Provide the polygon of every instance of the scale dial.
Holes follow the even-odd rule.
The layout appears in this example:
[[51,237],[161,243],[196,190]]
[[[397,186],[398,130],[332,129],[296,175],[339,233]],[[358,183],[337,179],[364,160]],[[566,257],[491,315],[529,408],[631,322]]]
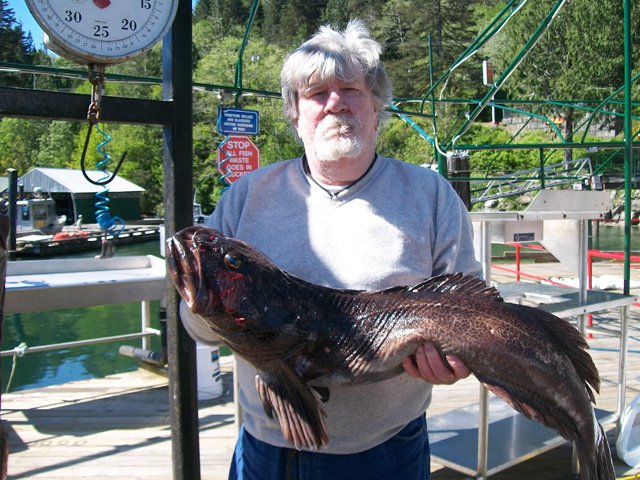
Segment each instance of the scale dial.
[[28,8],[45,33],[45,45],[58,54],[73,61],[85,64],[95,63],[102,64],[111,64],[125,61],[146,51],[163,38],[172,24],[177,8],[178,0],[26,0]]

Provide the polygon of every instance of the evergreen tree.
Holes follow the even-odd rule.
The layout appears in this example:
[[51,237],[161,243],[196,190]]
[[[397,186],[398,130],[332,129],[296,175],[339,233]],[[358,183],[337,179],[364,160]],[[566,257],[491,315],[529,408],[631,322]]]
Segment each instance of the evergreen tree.
[[[31,64],[33,56],[35,52],[31,36],[26,34],[23,30],[21,24],[16,21],[13,9],[9,8],[7,0],[0,0],[0,61],[24,64]],[[8,86],[29,87],[31,79],[30,76],[11,73],[0,76],[0,85]]]
[[[624,62],[622,13],[622,3],[616,0],[602,0],[598,2],[587,0],[575,0],[564,5],[539,42],[529,53],[503,88],[514,98],[532,98],[540,100],[561,100],[587,101],[593,107],[597,101],[604,99],[623,84]],[[545,0],[529,5],[518,14],[503,31],[492,51],[499,72],[508,67],[518,51],[539,26],[555,2]],[[575,138],[575,130],[590,113],[565,105],[559,104],[542,109],[541,113],[561,118],[563,122],[563,137],[569,141]],[[619,129],[623,123],[621,117],[600,115],[599,124],[611,122]],[[622,105],[608,104],[605,110],[621,112]],[[636,16],[640,13],[638,2],[634,2],[633,9]],[[632,28],[636,39],[640,30],[636,23]],[[567,161],[571,159],[572,151],[568,149],[565,155]],[[636,48],[634,61],[637,65],[639,54]]]
[[197,0],[192,15],[192,21],[197,24],[199,21],[211,19],[213,10],[212,4],[218,2],[215,0]]
[[349,0],[328,0],[326,7],[323,14],[323,18],[324,22],[338,27],[343,28],[350,19]]
[[193,11],[193,22],[197,23],[201,21],[206,21],[219,23],[222,27],[226,29],[237,26],[243,26],[246,22],[249,10],[247,3],[241,0],[198,0]]
[[323,23],[328,23],[339,28],[344,28],[350,19],[357,18],[363,21],[367,25],[371,27],[379,17],[386,0],[328,0],[327,4],[324,10]]
[[289,0],[267,0],[262,3],[263,12],[262,27],[262,34],[267,41],[288,49],[302,42],[315,32],[322,22],[324,9],[327,1]]
[[[385,50],[384,57],[385,63],[394,83],[396,97],[418,97],[424,94],[429,86],[429,62],[433,64],[436,77],[440,75],[464,49],[473,38],[473,13],[470,0],[440,0],[426,3],[418,0],[388,0],[383,7],[380,16],[373,26],[373,31],[378,40],[383,43]],[[477,85],[469,81],[475,75],[469,70],[473,64],[467,63],[461,67],[455,79],[448,84],[452,96],[464,94],[472,97],[478,89]],[[429,38],[431,38],[433,57],[429,60]]]

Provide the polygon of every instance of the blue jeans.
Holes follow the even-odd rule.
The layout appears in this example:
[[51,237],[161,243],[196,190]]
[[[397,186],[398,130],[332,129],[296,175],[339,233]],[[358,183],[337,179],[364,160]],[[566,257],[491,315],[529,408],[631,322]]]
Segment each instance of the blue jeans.
[[257,440],[241,428],[230,468],[229,480],[393,480],[428,480],[430,471],[429,447],[425,416],[421,416],[410,423],[395,436],[382,444],[360,453],[341,455],[301,451],[273,446]]

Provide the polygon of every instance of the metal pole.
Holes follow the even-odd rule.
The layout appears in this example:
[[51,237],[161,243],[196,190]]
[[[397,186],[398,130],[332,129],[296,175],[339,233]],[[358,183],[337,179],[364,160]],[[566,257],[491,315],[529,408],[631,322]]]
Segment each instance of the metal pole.
[[540,147],[539,152],[539,157],[540,179],[540,187],[541,189],[545,189],[545,166],[544,149]]
[[[191,1],[180,0],[171,32],[163,40],[163,98],[172,104],[172,114],[164,131],[164,186],[165,228],[167,238],[182,228],[193,224],[193,188],[192,169],[193,165],[192,98],[192,53]],[[174,480],[197,480],[201,479],[197,398],[195,342],[189,337],[179,319],[179,296],[167,279],[166,311],[167,315],[167,342],[172,446],[173,476]]]
[[[141,331],[144,332],[151,327],[151,301],[141,301]],[[142,338],[141,348],[145,350],[151,350],[151,341],[149,337],[146,336]]]
[[[578,253],[578,259],[579,301],[579,305],[585,305],[587,302],[588,280],[587,250],[588,239],[587,224],[587,220],[578,220],[578,234],[579,238]],[[578,318],[578,328],[582,335],[585,335],[587,314],[580,314]]]
[[8,211],[10,226],[7,245],[8,249],[8,260],[16,260],[16,245],[17,213],[17,170],[12,168],[7,169],[8,177],[8,182],[9,200]]
[[623,293],[628,296],[630,292],[630,261],[631,239],[631,177],[633,153],[632,146],[632,109],[631,76],[632,65],[631,56],[631,0],[624,0],[624,81],[625,112],[624,135],[625,151],[624,173],[625,207],[624,216],[625,220],[624,227],[624,276]]
[[438,166],[438,172],[447,179],[447,170],[446,159],[441,155],[436,147],[438,139],[438,131],[436,109],[435,92],[433,88],[434,85],[433,80],[434,75],[433,60],[432,38],[429,33],[428,38],[429,73],[429,80],[431,95],[431,109],[433,133],[436,144],[434,144],[434,159]]
[[[488,466],[489,432],[488,391],[484,386],[480,385],[479,400],[478,439],[477,464],[477,479],[483,479],[487,478]],[[490,221],[483,221],[481,224],[481,262],[483,266],[483,272],[487,285],[491,285],[491,228]]]
[[[624,72],[625,120],[624,128],[625,136],[625,160],[624,164],[625,206],[624,219],[624,274],[623,293],[628,296],[630,292],[631,210],[631,176],[633,155],[632,144],[632,116],[631,77],[632,64],[631,57],[631,0],[624,0]],[[626,381],[626,361],[628,346],[628,314],[629,306],[624,306],[621,311],[621,318],[620,363],[618,373],[618,391],[617,420],[616,424],[618,433],[620,430],[620,417],[625,407]]]
[[85,346],[95,345],[103,343],[118,342],[153,336],[157,336],[161,333],[153,328],[146,331],[135,333],[118,335],[106,337],[101,337],[82,340],[43,345],[31,347],[26,345],[22,345],[11,350],[5,350],[0,352],[0,357],[6,357],[16,355],[21,356],[30,353],[37,353],[56,350]]
[[629,319],[628,321],[629,306],[627,305],[620,309],[620,319],[621,323],[620,332],[620,347],[618,373],[618,394],[616,416],[617,416],[616,423],[617,432],[619,433],[621,425],[620,424],[620,419],[625,407],[626,381],[626,367],[628,351],[628,337]]

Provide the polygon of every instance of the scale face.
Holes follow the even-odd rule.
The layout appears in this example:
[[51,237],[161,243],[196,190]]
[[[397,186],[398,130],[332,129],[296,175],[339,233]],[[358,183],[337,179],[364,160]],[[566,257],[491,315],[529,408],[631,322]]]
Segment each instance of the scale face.
[[177,9],[178,0],[25,0],[28,8],[45,33],[45,45],[61,56],[83,64],[111,64],[125,61],[146,51],[163,38],[171,26]]

